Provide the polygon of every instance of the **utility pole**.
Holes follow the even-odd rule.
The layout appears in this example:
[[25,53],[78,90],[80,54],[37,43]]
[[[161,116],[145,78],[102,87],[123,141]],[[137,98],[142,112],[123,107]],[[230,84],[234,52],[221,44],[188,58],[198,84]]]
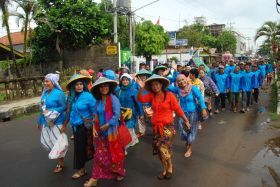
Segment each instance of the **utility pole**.
[[113,0],[113,12],[114,10],[113,15],[113,27],[114,29],[113,28],[114,32],[114,43],[118,43],[117,27],[117,0]]
[[229,22],[228,25],[229,23],[230,31],[234,30],[233,29],[233,24],[236,24],[233,22]]

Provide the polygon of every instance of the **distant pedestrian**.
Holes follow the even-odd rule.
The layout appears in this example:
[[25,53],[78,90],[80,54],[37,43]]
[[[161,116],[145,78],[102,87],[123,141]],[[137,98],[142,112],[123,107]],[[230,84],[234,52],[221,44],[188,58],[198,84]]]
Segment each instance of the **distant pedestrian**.
[[[58,82],[59,80],[59,74],[51,74],[46,75],[44,79],[44,89],[41,98],[41,111],[37,122],[38,124],[38,129],[41,130],[41,142],[44,147],[49,151],[52,149],[61,132],[61,129],[65,120],[66,104],[66,99],[64,94]],[[64,162],[64,158],[59,158],[58,163],[53,172],[58,173],[62,171],[65,165]]]
[[236,66],[233,72],[231,72],[229,77],[230,79],[230,92],[231,108],[233,112],[237,112],[239,105],[240,94],[242,93],[242,89],[241,85],[243,77],[243,74],[240,74],[239,71],[240,71],[240,67],[238,66]]

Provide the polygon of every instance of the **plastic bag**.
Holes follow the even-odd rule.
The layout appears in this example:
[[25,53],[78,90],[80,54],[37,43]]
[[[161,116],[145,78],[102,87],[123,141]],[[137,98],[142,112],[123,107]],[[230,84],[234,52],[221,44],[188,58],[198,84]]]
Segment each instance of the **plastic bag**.
[[56,159],[65,157],[66,154],[68,150],[68,142],[67,135],[65,133],[61,133],[63,134],[60,134],[51,151],[48,156],[50,160],[51,159]]

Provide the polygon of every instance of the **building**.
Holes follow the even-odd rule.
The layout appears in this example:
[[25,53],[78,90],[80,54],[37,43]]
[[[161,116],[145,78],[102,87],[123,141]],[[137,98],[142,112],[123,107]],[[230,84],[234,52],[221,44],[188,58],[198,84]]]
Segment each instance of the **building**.
[[201,17],[194,17],[194,23],[197,24],[206,25],[206,18],[203,16],[199,16]]
[[247,51],[246,48],[247,50],[246,45],[246,37],[244,37],[241,33],[234,31],[233,32],[237,40],[237,44],[236,49],[235,57],[241,57],[246,55]]
[[210,24],[212,25],[208,25],[207,27],[210,31],[212,35],[217,37],[218,36],[225,30],[225,26],[227,25],[223,24]]
[[[11,33],[11,36],[13,47],[15,50],[22,53],[23,52],[24,44],[24,32],[14,32],[16,33]],[[6,36],[1,37],[0,39],[0,43],[4,44],[4,45],[8,46],[10,45],[9,42],[7,34]],[[28,48],[27,51],[28,52],[29,52]]]

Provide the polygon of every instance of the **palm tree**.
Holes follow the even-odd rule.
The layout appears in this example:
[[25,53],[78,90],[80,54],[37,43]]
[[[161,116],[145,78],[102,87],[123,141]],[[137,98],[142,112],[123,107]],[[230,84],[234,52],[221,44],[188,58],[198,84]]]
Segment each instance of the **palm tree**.
[[10,30],[9,24],[8,22],[9,18],[8,5],[10,2],[9,0],[1,0],[0,3],[0,9],[2,12],[2,23],[4,28],[5,26],[7,34],[10,46],[11,53],[13,62],[16,72],[17,77],[20,78],[21,76],[21,74],[19,70],[17,65],[15,56],[12,42]]
[[17,12],[13,12],[9,15],[17,17],[16,18],[16,22],[18,25],[18,27],[21,20],[23,21],[22,27],[22,31],[24,31],[24,45],[23,52],[25,56],[25,61],[26,59],[27,41],[27,35],[29,31],[29,37],[31,31],[30,24],[32,20],[38,9],[38,5],[36,1],[34,0],[28,0],[30,1],[22,0],[14,0],[18,5],[16,9],[17,11],[19,7],[20,8],[23,10],[23,13]]
[[268,21],[264,23],[262,27],[258,29],[255,37],[255,41],[261,37],[266,37],[266,41],[265,42],[270,44],[273,47],[277,44],[280,38],[280,24],[279,24],[276,22]]

